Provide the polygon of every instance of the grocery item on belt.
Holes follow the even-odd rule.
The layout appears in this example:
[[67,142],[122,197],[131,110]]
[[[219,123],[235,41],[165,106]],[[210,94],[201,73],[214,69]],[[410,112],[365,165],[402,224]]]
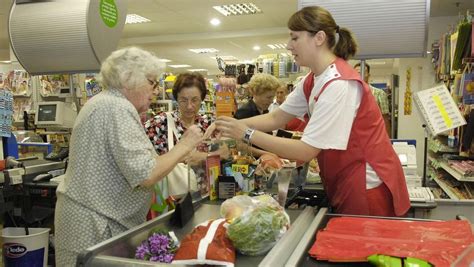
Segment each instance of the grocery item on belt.
[[234,266],[235,262],[235,251],[234,247],[229,239],[226,235],[226,223],[225,219],[219,219],[217,220],[211,220],[195,227],[193,231],[181,240],[181,244],[174,258],[173,264],[181,264],[185,265],[196,264],[221,265],[228,266]]
[[290,222],[289,217],[282,207],[270,195],[264,195],[255,197],[241,196],[237,196],[225,201],[221,206],[221,216],[225,217],[229,224],[227,228],[227,234],[235,247],[239,252],[245,255],[261,255],[270,250],[288,229]]

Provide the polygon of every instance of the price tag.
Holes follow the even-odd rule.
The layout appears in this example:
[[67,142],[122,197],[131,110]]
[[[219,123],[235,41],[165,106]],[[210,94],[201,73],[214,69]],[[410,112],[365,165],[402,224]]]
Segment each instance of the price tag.
[[248,165],[232,164],[232,171],[234,172],[238,172],[242,174],[248,174],[249,170],[249,166]]

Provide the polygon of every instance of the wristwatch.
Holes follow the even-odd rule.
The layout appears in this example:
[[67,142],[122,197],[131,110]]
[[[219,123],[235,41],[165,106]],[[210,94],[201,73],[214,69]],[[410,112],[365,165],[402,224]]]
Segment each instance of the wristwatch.
[[247,128],[245,132],[244,137],[243,139],[248,143],[250,143],[250,140],[255,131],[255,129],[251,128]]

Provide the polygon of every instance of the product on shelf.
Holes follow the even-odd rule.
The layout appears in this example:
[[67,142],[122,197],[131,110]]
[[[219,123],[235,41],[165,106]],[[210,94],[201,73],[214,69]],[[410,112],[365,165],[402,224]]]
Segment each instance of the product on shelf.
[[70,88],[69,82],[69,75],[67,74],[59,74],[55,75],[41,75],[39,76],[41,88],[39,93],[43,96],[59,96],[60,92],[62,88]]

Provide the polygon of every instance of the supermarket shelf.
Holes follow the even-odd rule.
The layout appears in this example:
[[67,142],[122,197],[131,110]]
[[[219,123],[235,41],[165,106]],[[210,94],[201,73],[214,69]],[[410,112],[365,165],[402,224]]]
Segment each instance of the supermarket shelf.
[[442,181],[435,177],[434,176],[434,181],[438,184],[449,197],[454,200],[459,200],[459,199],[455,193],[451,191],[451,189]]
[[437,159],[435,157],[428,155],[428,160],[431,161],[437,161]]
[[454,169],[449,166],[448,163],[444,162],[439,162],[441,167],[442,168],[455,178],[457,180],[463,182],[474,182],[474,176],[465,176],[460,173]]
[[454,153],[458,152],[458,149],[454,148],[449,148],[449,147],[437,150],[434,149],[430,147],[429,150],[436,153]]
[[457,148],[449,147],[447,144],[447,138],[438,138],[434,139],[431,139],[428,143],[428,147],[430,151],[437,153],[455,153],[459,152]]

